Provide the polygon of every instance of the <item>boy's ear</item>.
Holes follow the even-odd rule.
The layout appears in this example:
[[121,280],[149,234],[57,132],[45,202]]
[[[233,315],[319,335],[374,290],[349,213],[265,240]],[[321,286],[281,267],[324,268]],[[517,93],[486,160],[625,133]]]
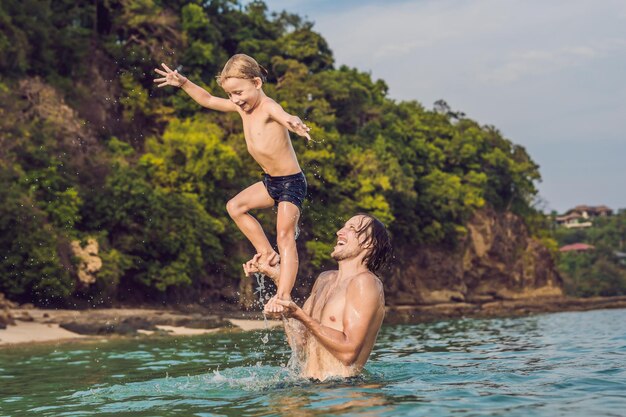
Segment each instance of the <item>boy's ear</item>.
[[262,79],[259,77],[254,77],[252,80],[254,84],[256,89],[260,89],[262,87],[263,83]]

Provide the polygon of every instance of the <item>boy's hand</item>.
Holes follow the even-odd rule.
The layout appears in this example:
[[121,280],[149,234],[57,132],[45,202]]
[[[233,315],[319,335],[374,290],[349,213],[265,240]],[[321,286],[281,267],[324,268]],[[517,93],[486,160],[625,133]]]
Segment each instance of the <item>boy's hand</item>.
[[309,134],[310,128],[305,124],[302,121],[299,117],[295,116],[291,116],[286,122],[288,123],[289,129],[300,136],[306,137],[310,142],[311,138]]
[[158,69],[154,69],[157,73],[165,77],[154,79],[154,83],[162,83],[157,85],[159,88],[167,85],[171,85],[177,87],[181,87],[187,80],[187,78],[177,72],[177,70],[172,71],[165,63],[161,64],[165,71]]

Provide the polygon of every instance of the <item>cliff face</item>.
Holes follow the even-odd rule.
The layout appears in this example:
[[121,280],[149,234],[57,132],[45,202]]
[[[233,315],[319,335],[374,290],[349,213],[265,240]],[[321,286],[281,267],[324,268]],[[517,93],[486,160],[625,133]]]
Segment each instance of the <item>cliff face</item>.
[[539,241],[531,237],[522,220],[512,213],[498,213],[490,209],[484,209],[477,212],[467,226],[469,232],[466,239],[455,249],[425,246],[396,249],[395,266],[389,279],[385,280],[387,305],[430,304],[453,302],[485,302],[502,299],[520,299],[563,295],[562,283],[549,252]]

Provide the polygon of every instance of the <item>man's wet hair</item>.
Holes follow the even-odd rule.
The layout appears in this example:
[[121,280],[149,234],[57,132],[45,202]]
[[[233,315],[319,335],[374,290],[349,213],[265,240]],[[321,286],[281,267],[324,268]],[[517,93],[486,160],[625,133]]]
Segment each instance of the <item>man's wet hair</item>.
[[[370,245],[369,251],[363,261],[371,272],[376,273],[385,265],[391,256],[392,248],[389,234],[384,224],[374,216],[366,213],[357,213],[366,219],[362,219],[356,236],[360,239],[362,235],[366,234],[366,238],[362,244],[365,245]],[[364,220],[369,218],[369,222]]]

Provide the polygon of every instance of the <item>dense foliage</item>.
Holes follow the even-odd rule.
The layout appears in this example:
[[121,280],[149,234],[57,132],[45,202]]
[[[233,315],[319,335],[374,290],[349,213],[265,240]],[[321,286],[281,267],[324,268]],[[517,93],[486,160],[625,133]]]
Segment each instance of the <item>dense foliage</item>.
[[[294,137],[295,150],[309,180],[310,199],[305,204],[299,248],[302,276],[310,275],[328,260],[338,225],[357,211],[369,211],[389,225],[396,245],[435,244],[455,245],[466,232],[464,225],[474,211],[485,205],[515,212],[530,220],[536,215],[531,205],[539,172],[524,148],[507,140],[495,127],[481,125],[439,101],[431,111],[417,102],[397,102],[387,97],[386,83],[354,68],[335,68],[331,49],[309,22],[289,13],[271,14],[259,0],[242,5],[235,0],[184,1],[164,0],[53,1],[3,0],[0,6],[0,99],[2,104],[0,156],[0,291],[16,299],[44,303],[75,297],[104,303],[133,294],[152,299],[195,295],[224,281],[236,289],[241,263],[253,253],[226,213],[225,201],[259,178],[260,170],[247,153],[238,116],[205,111],[179,90],[154,88],[152,70],[162,62],[178,66],[184,74],[213,93],[222,94],[214,78],[228,57],[239,52],[250,54],[271,71],[265,92],[312,126],[313,144]],[[97,237],[104,265],[95,284],[88,288],[75,285],[76,260],[69,250],[69,241]],[[273,213],[258,214],[267,231],[273,228]]]
[[577,296],[603,296],[626,295],[626,210],[622,210],[616,215],[593,219],[593,227],[581,229],[573,229],[559,228],[555,230],[555,237],[560,245],[565,245],[577,243],[585,243],[593,245],[596,249],[585,252],[564,252],[559,257],[558,268],[565,279],[565,289],[569,294]]

